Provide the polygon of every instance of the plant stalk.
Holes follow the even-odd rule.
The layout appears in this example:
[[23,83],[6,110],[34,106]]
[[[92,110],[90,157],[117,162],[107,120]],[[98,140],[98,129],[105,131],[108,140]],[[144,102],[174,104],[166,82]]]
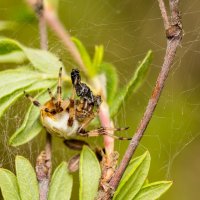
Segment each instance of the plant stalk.
[[112,178],[109,184],[111,189],[111,191],[105,199],[110,199],[113,193],[117,188],[122,176],[132,157],[141,140],[148,125],[153,115],[155,109],[157,105],[166,80],[168,76],[169,72],[174,60],[177,48],[180,44],[182,37],[182,25],[179,11],[178,6],[179,0],[169,0],[170,6],[171,16],[171,20],[169,20],[166,13],[167,13],[163,0],[158,0],[159,5],[164,24],[166,31],[167,42],[167,46],[162,67],[157,79],[156,83],[142,119],[139,124],[136,132],[133,137],[119,166]]

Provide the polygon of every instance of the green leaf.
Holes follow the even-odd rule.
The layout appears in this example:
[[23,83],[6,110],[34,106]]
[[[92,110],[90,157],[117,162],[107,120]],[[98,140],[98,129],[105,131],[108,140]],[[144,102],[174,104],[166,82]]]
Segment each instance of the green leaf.
[[79,195],[79,199],[82,200],[94,200],[97,194],[99,182],[99,180],[101,176],[101,171],[99,163],[93,151],[89,148],[85,146],[84,145],[80,158],[80,165],[79,176],[80,182]]
[[24,53],[19,51],[15,51],[7,54],[1,55],[0,56],[0,63],[12,63],[19,64],[24,63],[27,59]]
[[96,71],[97,72],[99,67],[102,62],[103,57],[104,53],[104,49],[103,45],[96,45],[95,48],[95,53],[93,59],[93,68],[96,75]]
[[[31,104],[27,112],[23,122],[19,129],[12,135],[9,141],[9,144],[13,146],[18,146],[28,142],[33,138],[40,133],[43,127],[39,121],[39,117],[40,111],[38,107],[36,107],[32,104]],[[36,96],[36,99],[40,102],[46,102],[49,98],[48,94],[46,89],[45,89]]]
[[92,66],[92,62],[90,56],[87,51],[83,44],[78,38],[72,37],[72,40],[75,44],[80,54],[84,64],[87,69],[88,75],[92,77],[94,75],[93,72],[94,74],[93,70],[94,70]]
[[121,180],[119,185],[114,195],[113,200],[120,200],[129,199],[133,199],[143,185],[147,177],[150,165],[150,156],[149,152],[147,152],[141,156],[133,161],[132,165],[131,163],[132,169],[128,168],[128,170],[122,180]]
[[51,53],[47,51],[36,49],[34,49],[23,47],[23,50],[26,55],[35,68],[36,69],[40,70],[42,72],[53,74],[57,74],[58,72],[60,67],[64,68],[63,64],[62,64],[58,58]]
[[123,103],[131,94],[135,93],[144,81],[148,71],[150,65],[152,60],[152,52],[153,51],[149,50],[146,55],[142,62],[140,62],[133,76],[126,86],[124,87],[120,90],[119,91],[115,97],[115,102],[112,104],[110,114],[111,112],[111,116],[114,116],[118,112],[121,107]]
[[46,88],[51,87],[53,83],[55,83],[55,81],[45,80],[40,82],[39,82],[32,84],[32,85],[25,88],[20,89],[0,99],[0,118],[2,117],[4,113],[11,105],[12,104],[18,99],[25,94],[23,92],[25,89],[28,93],[31,92],[35,92],[46,89]]
[[[36,69],[42,72],[49,73],[56,73],[58,72],[60,67],[63,67],[62,63],[59,60],[56,56],[47,51],[42,50],[38,49],[34,49],[26,47],[18,42],[14,40],[6,38],[1,38],[0,41],[0,60],[2,55],[5,56],[5,54],[9,54],[12,55],[12,53],[20,52],[24,53],[28,60],[31,62],[35,69]],[[12,56],[11,59],[13,59]]]
[[21,156],[16,156],[15,164],[16,168],[17,179],[19,187],[21,199],[24,200],[39,200],[39,196],[38,183],[37,181],[35,172],[30,162],[25,158]]
[[17,69],[13,69],[5,70],[0,72],[0,98],[1,98],[8,95],[13,93],[14,92],[19,89],[22,89],[34,83],[42,80],[44,75],[36,71],[31,70],[30,67],[22,67]]
[[108,105],[112,104],[113,99],[114,101],[114,96],[116,95],[118,83],[118,77],[116,69],[112,64],[108,63],[102,63],[100,66],[100,71],[101,73],[105,73],[106,79],[106,86],[107,102],[110,104]]
[[172,183],[171,181],[159,181],[161,182],[156,182],[149,184],[148,184],[143,187],[142,188],[139,192],[134,199],[135,200],[153,200],[157,199],[162,195],[171,187]]
[[62,199],[63,200],[69,200],[71,195],[73,180],[72,175],[71,175],[68,173],[67,164],[66,162],[62,162],[56,169],[53,174],[52,178],[51,179],[50,187],[48,195],[48,200]]
[[17,179],[15,175],[13,173],[6,169],[0,168],[0,186],[1,190],[4,200],[21,200],[19,193],[19,187],[18,189]]

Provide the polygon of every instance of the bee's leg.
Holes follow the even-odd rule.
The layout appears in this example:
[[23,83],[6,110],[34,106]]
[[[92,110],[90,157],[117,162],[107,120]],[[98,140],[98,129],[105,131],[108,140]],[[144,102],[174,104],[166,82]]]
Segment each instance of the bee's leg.
[[89,131],[86,131],[82,129],[78,134],[79,135],[85,137],[96,137],[102,135],[106,135],[111,137],[115,139],[122,140],[129,140],[133,139],[131,138],[122,137],[110,134],[109,131],[121,131],[129,129],[127,128],[129,127],[123,128],[106,128],[103,127]]
[[29,99],[35,106],[40,108],[41,106],[40,102],[38,101],[30,95],[24,91],[25,97]]
[[78,129],[78,132],[81,132],[82,129],[83,131],[96,116],[97,116],[98,112],[97,110],[95,113],[91,113],[88,117],[85,118],[81,125]]
[[58,81],[57,92],[57,106],[60,107],[62,98],[62,66],[59,71]]
[[75,97],[76,92],[75,88],[75,84],[76,85],[78,80],[76,76],[73,78],[72,79],[72,94],[69,100],[70,102],[68,107],[69,117],[67,124],[71,127],[73,124],[76,114],[76,106],[77,108]]
[[51,97],[51,101],[55,104],[56,102],[56,98],[52,93],[50,88],[47,89],[50,97]]
[[76,107],[75,102],[77,101],[75,101],[71,99],[70,98],[70,102],[68,107],[69,117],[67,122],[68,126],[72,127],[73,124],[75,119],[75,109]]
[[90,145],[86,142],[82,140],[74,139],[66,139],[65,141],[64,139],[64,144],[69,148],[73,150],[76,150],[81,151],[84,145],[88,146]]

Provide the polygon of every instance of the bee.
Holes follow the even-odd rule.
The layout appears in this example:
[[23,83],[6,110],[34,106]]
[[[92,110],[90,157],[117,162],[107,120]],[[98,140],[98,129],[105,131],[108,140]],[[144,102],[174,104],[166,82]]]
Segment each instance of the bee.
[[89,86],[81,81],[80,73],[78,69],[72,69],[71,75],[72,87],[73,85],[71,98],[63,99],[62,96],[62,68],[60,68],[59,72],[57,89],[55,97],[49,88],[47,89],[50,97],[50,99],[43,105],[33,97],[29,94],[24,91],[25,96],[36,106],[40,109],[40,119],[42,124],[49,133],[51,134],[65,139],[65,144],[68,146],[74,146],[70,143],[76,143],[76,139],[73,139],[78,136],[87,137],[93,137],[103,135],[107,135],[114,138],[121,140],[130,140],[131,138],[120,137],[110,134],[109,131],[120,131],[128,129],[126,128],[116,128],[102,127],[92,130],[86,130],[91,121],[98,115],[102,100],[100,95],[94,95]]

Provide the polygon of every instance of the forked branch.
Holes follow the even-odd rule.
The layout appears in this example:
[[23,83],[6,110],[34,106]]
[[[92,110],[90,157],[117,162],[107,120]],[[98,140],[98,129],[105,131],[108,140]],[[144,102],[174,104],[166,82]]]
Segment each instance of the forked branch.
[[127,166],[133,155],[139,143],[142,138],[147,127],[152,117],[154,111],[156,107],[162,91],[165,83],[166,78],[167,78],[175,57],[176,51],[181,41],[182,37],[182,27],[180,15],[178,7],[179,0],[169,0],[171,17],[168,18],[166,9],[163,0],[158,0],[158,1],[166,31],[167,45],[163,63],[154,88],[152,94],[150,98],[144,114],[133,137],[121,162],[119,166],[111,180],[109,184],[111,189],[110,193],[103,199],[110,199],[112,195],[113,191],[115,191]]

